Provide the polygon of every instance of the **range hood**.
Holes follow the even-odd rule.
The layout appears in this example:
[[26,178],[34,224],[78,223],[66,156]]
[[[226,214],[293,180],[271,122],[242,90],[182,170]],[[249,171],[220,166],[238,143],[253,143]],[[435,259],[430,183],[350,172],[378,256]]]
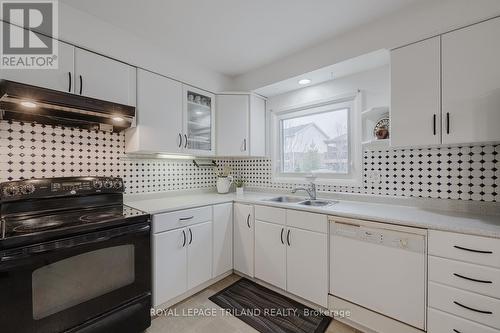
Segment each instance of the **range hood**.
[[74,94],[44,88],[6,80],[0,80],[0,119],[13,120],[38,123],[107,131],[119,132],[131,126],[135,117],[135,107],[96,99]]

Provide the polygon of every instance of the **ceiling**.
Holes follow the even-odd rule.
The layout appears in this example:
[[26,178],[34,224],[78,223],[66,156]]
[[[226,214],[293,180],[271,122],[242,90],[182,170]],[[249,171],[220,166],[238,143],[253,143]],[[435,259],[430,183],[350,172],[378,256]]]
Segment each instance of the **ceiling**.
[[242,74],[280,59],[361,25],[377,19],[410,4],[416,0],[274,0],[141,0],[59,0],[73,7],[84,11],[162,48],[173,55],[229,76]]
[[[353,58],[295,77],[290,78],[255,90],[255,92],[264,96],[270,97],[309,86],[318,84],[327,81],[347,76],[366,71],[388,65],[390,62],[390,54],[388,50],[379,50]],[[297,82],[302,79],[308,79],[312,81],[307,85],[301,85]]]

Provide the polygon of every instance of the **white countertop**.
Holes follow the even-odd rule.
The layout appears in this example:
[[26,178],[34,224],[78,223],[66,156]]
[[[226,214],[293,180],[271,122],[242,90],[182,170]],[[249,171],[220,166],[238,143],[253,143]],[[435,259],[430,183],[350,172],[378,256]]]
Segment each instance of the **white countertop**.
[[308,211],[322,214],[388,223],[421,228],[449,231],[483,236],[500,238],[500,215],[484,215],[445,210],[440,210],[383,203],[372,203],[364,201],[355,201],[341,200],[331,206],[317,207],[311,207],[295,204],[271,202],[264,200],[281,195],[275,193],[247,192],[242,196],[238,196],[234,193],[224,194],[219,194],[212,192],[183,192],[179,193],[156,193],[125,196],[125,203],[130,206],[149,213],[154,214],[228,202],[240,202],[254,205],[256,204]]

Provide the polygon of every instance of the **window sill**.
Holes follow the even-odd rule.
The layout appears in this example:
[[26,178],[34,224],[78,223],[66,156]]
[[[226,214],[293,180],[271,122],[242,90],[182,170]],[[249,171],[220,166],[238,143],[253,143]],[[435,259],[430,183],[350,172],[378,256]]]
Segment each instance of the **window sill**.
[[[346,179],[339,178],[335,179],[319,178],[315,178],[317,179],[313,182],[317,185],[334,186],[343,186],[362,187],[362,180],[357,178],[344,178]],[[306,184],[309,182],[303,177],[292,177],[276,176],[272,176],[272,182],[276,183],[299,184]]]

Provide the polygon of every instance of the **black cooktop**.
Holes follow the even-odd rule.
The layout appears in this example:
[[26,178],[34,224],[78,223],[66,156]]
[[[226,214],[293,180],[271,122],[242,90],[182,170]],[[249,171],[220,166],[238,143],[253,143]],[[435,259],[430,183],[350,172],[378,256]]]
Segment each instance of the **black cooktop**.
[[0,248],[5,248],[17,245],[32,244],[38,242],[82,233],[86,231],[90,231],[99,230],[126,224],[143,222],[149,219],[149,214],[124,205],[114,205],[103,207],[67,210],[31,215],[17,215],[2,217],[2,224],[3,238],[0,244]]

